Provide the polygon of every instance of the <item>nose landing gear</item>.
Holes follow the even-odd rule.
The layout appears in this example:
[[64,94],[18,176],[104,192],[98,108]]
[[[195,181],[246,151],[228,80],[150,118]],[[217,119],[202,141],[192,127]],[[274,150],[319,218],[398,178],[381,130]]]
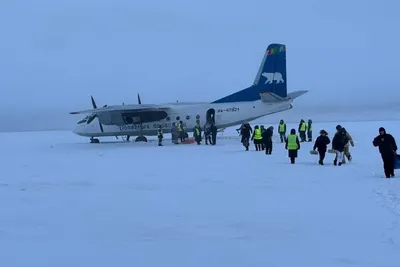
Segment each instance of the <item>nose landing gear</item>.
[[100,143],[99,139],[92,137],[90,139],[90,143]]

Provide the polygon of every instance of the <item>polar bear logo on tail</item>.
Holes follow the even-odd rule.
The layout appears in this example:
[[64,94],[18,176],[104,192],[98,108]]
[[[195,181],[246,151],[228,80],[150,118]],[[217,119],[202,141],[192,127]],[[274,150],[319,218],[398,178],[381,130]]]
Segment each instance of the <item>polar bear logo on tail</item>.
[[273,73],[267,73],[265,72],[261,74],[266,78],[265,84],[270,84],[274,82],[272,81],[276,81],[276,83],[284,83],[284,81],[282,77],[281,73],[277,72]]

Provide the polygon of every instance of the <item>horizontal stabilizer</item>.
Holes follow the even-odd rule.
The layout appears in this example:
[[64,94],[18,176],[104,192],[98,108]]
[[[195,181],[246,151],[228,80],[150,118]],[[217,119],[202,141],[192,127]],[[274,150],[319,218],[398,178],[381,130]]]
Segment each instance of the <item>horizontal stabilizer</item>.
[[267,103],[278,102],[285,101],[285,98],[283,98],[271,92],[260,92],[259,94],[262,102]]
[[293,99],[297,98],[302,95],[308,92],[307,90],[300,90],[298,91],[292,92],[287,94],[287,99]]
[[292,100],[308,92],[307,90],[302,90],[293,92],[287,94],[287,97],[283,97],[285,98],[279,96],[274,93],[270,92],[260,92],[259,94],[262,101],[262,102],[267,103],[272,103],[285,101]]

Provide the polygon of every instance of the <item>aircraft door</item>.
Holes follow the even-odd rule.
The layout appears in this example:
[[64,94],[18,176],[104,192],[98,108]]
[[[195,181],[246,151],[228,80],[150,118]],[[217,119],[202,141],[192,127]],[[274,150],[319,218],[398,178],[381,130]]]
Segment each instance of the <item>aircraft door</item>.
[[210,124],[215,124],[215,111],[212,107],[211,109],[207,110],[206,117],[206,122]]

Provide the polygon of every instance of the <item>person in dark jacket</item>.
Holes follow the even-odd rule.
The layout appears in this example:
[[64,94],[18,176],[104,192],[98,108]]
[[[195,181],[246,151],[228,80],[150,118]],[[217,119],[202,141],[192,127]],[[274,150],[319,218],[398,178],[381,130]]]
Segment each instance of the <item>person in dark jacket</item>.
[[[349,163],[352,159],[352,157],[349,151],[349,144],[351,144],[351,146],[354,146],[354,142],[351,136],[345,128],[340,125],[338,125],[337,124],[336,129],[337,132],[341,130],[345,132],[348,140],[350,141],[345,145],[344,154],[344,156],[342,162],[342,164],[345,164],[346,162],[346,158],[345,160],[346,156],[349,161]],[[337,156],[336,154],[334,162],[335,161],[337,161]]]
[[240,133],[243,127],[244,127],[244,123],[242,123],[242,125],[237,129],[236,130],[239,135],[240,135]]
[[162,146],[163,136],[162,126],[159,126],[159,129],[157,131],[158,142],[158,146]]
[[381,155],[383,161],[383,165],[386,178],[389,178],[394,177],[394,163],[397,149],[397,145],[395,140],[393,136],[391,134],[387,134],[385,129],[383,127],[379,128],[379,135],[374,138],[373,143],[374,147],[379,147],[379,151]]
[[210,127],[212,126],[208,123],[207,122],[204,126],[204,130],[205,144],[208,145],[209,143],[212,144],[211,136],[211,132]]
[[335,150],[336,150],[336,154],[337,156],[334,161],[334,165],[336,166],[337,165],[341,166],[344,155],[344,150],[346,145],[349,141],[347,136],[345,130],[341,129],[340,130],[336,132],[334,137],[332,141],[332,149]]
[[271,126],[265,130],[262,134],[262,141],[264,145],[265,149],[265,153],[266,155],[270,155],[272,153],[272,149],[273,143],[272,145],[273,127]]
[[240,128],[241,142],[246,149],[246,151],[249,151],[249,143],[252,132],[252,129],[249,123],[246,123]]
[[317,162],[321,165],[325,165],[323,163],[326,153],[327,149],[327,145],[330,144],[330,140],[328,136],[328,134],[325,130],[321,130],[320,132],[320,136],[318,137],[317,138],[314,144],[313,150],[314,150],[318,149],[319,157],[319,162]]
[[[260,126],[261,134],[262,136],[262,132],[263,134],[266,130],[264,126],[262,125]],[[262,150],[265,150],[265,145],[262,141],[261,146]]]
[[298,136],[297,137],[295,129],[291,129],[290,133],[287,137],[286,140],[285,149],[288,150],[288,155],[290,159],[291,163],[291,164],[295,164],[295,157],[296,159],[298,155],[298,151],[300,148],[300,144]]
[[216,145],[217,130],[217,126],[216,128],[215,124],[211,124],[210,130],[212,139],[212,145]]

